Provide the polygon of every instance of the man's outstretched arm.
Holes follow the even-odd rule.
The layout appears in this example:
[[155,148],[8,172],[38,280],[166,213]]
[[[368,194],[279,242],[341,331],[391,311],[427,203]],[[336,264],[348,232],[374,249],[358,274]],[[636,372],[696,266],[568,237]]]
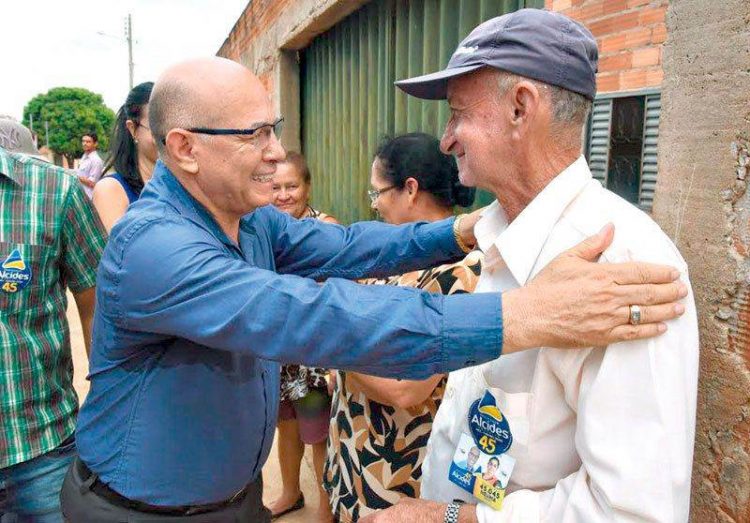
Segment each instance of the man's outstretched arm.
[[621,329],[628,315],[621,312],[632,302],[643,304],[644,319],[655,323],[678,315],[674,305],[646,307],[646,303],[668,303],[680,298],[682,284],[668,283],[645,287],[617,284],[631,273],[646,274],[649,280],[670,282],[672,269],[658,266],[610,267],[589,262],[581,257],[595,257],[609,242],[605,233],[552,262],[531,285],[506,296],[509,308],[504,310],[499,293],[445,296],[390,286],[364,286],[333,278],[321,286],[308,279],[261,269],[231,256],[211,242],[198,240],[185,223],[162,220],[145,225],[124,247],[124,253],[104,260],[105,273],[113,275],[117,298],[101,304],[101,310],[112,321],[128,329],[170,336],[178,336],[217,349],[250,353],[264,359],[354,370],[371,374],[418,379],[495,359],[501,354],[538,346],[588,346],[657,333],[659,328]]

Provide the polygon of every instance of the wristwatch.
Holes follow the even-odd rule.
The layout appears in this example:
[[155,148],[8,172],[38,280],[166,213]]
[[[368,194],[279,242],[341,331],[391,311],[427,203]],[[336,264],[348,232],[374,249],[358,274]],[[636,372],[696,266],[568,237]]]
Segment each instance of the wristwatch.
[[447,505],[446,511],[444,517],[444,523],[459,523],[459,514],[460,504],[452,502]]

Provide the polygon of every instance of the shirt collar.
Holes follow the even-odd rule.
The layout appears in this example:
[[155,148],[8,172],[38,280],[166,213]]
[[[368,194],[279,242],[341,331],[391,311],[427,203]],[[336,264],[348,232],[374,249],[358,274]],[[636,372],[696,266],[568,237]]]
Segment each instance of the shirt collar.
[[489,206],[475,227],[477,242],[481,250],[487,253],[494,245],[513,276],[521,286],[527,283],[538,257],[542,250],[553,227],[559,220],[564,211],[580,192],[592,177],[585,159],[582,155],[552,180],[529,204],[512,223],[508,224],[506,214],[497,201]]
[[158,160],[155,167],[152,179],[147,185],[142,197],[147,198],[155,194],[177,209],[183,215],[208,229],[215,237],[228,246],[236,249],[237,245],[231,241],[205,207],[192,197],[163,162]]
[[21,186],[21,181],[16,171],[18,162],[18,158],[1,148],[0,149],[0,174],[6,177],[15,183]]

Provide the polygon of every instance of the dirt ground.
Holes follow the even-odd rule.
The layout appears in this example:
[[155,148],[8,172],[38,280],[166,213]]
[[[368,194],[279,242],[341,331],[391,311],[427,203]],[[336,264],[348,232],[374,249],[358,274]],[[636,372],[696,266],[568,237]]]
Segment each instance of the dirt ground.
[[[88,361],[86,356],[81,327],[74,301],[71,295],[68,295],[68,317],[70,325],[74,367],[74,384],[82,403],[89,388],[89,383],[86,379],[88,372]],[[301,486],[308,505],[303,509],[276,520],[285,523],[301,523],[314,521],[317,498],[317,489],[312,464],[311,448],[307,447],[302,466],[301,479]],[[264,484],[264,501],[267,505],[281,493],[281,484],[276,445],[274,444],[270,457],[263,470]]]

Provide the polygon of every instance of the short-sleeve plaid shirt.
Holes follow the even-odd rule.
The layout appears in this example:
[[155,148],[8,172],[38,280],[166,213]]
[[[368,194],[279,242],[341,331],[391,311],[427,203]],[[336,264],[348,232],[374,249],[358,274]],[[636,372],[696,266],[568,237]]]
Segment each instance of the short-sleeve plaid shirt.
[[12,154],[0,148],[0,469],[27,461],[56,447],[74,431],[78,402],[72,383],[72,363],[69,329],[66,317],[66,286],[74,293],[94,287],[97,266],[106,241],[104,228],[75,176],[61,168],[27,156]]

